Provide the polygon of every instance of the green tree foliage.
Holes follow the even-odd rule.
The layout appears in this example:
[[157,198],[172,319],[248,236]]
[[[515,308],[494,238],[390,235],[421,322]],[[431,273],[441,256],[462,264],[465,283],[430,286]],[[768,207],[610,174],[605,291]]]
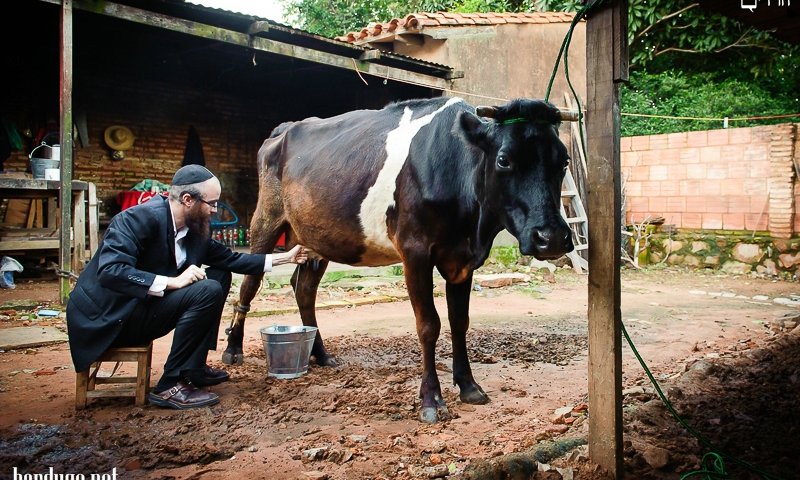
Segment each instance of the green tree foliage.
[[[699,117],[743,117],[800,112],[800,48],[778,41],[768,34],[720,15],[708,13],[694,0],[629,0],[630,84],[622,89],[622,112]],[[295,17],[300,27],[312,32],[331,37],[362,28],[369,23],[404,17],[408,13],[444,11],[463,12],[576,11],[584,5],[581,0],[288,0],[288,12]],[[622,122],[624,135],[648,134],[721,127],[720,122],[649,119],[625,116]],[[732,2],[731,8],[739,8],[738,2]],[[798,121],[794,118],[773,121]],[[745,126],[741,121],[730,126]]]
[[[748,82],[733,78],[719,79],[708,73],[685,73],[678,71],[668,71],[657,73],[635,71],[631,73],[630,83],[621,90],[621,112],[632,112],[663,116],[696,117],[712,118],[716,120],[686,120],[622,116],[621,128],[623,136],[655,134],[722,128],[724,116],[730,119],[749,117],[766,113],[773,115],[800,113],[800,99],[785,95],[775,95],[757,82]],[[767,123],[780,123],[790,121],[797,121],[800,117],[755,121],[729,121],[729,127],[741,127]]]

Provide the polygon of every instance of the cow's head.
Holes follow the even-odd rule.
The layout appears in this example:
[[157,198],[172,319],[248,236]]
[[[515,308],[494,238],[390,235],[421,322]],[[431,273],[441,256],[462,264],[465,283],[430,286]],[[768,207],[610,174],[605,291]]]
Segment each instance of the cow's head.
[[[478,107],[476,115],[463,111],[459,119],[460,127],[468,140],[484,152],[485,201],[489,210],[499,217],[501,225],[518,239],[522,253],[541,259],[557,258],[571,251],[573,247],[570,228],[560,214],[561,200],[561,186],[569,161],[567,149],[558,137],[558,127],[562,119],[567,119],[566,115],[548,102],[520,99],[498,107]],[[486,117],[492,120],[484,120],[479,117]]]

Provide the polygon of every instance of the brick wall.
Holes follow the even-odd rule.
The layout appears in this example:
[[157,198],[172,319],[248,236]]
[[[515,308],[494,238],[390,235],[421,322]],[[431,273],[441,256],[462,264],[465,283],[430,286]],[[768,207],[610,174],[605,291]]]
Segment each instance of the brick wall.
[[786,238],[800,232],[800,216],[794,214],[800,193],[793,163],[800,163],[796,123],[759,127],[726,129],[621,138],[621,161],[627,222],[640,222],[648,217],[664,216],[666,223],[685,229],[765,231],[776,237]]
[[[106,220],[119,210],[116,198],[118,193],[147,178],[169,184],[173,174],[182,164],[189,127],[193,125],[199,134],[207,167],[220,177],[223,188],[222,199],[230,204],[245,223],[251,216],[257,199],[256,156],[262,141],[280,120],[268,116],[275,108],[265,108],[246,98],[186,88],[177,89],[165,83],[125,83],[124,79],[92,77],[81,81],[82,91],[75,94],[75,117],[84,112],[87,120],[89,146],[83,146],[80,140],[75,140],[73,178],[93,182],[97,185],[101,218]],[[134,147],[126,152],[126,159],[117,161],[111,158],[112,153],[103,141],[104,130],[111,125],[123,125],[129,127],[136,137]],[[28,150],[14,153],[4,164],[7,171],[25,171],[28,166]]]

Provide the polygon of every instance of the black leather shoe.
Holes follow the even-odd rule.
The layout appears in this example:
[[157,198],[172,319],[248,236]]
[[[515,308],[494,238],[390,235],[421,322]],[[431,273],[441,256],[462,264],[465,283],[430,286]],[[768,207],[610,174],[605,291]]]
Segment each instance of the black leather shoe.
[[151,404],[161,407],[177,409],[181,410],[185,409],[200,408],[216,404],[219,402],[219,398],[216,394],[199,389],[189,382],[181,381],[174,386],[160,393],[150,392],[148,398]]
[[230,376],[227,372],[221,369],[217,369],[207,365],[202,369],[186,371],[184,375],[192,384],[198,387],[213,386],[229,380]]

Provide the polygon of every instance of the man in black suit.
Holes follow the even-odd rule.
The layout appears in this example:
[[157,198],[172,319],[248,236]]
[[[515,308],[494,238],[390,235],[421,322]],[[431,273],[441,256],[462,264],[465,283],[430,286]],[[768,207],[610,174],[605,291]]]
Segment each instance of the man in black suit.
[[143,204],[126,209],[113,218],[99,248],[79,278],[67,304],[67,319],[70,348],[76,371],[85,371],[109,347],[145,344],[174,330],[172,347],[164,367],[163,375],[149,396],[150,403],[164,407],[182,409],[202,407],[219,403],[218,395],[198,388],[222,383],[230,378],[226,371],[209,367],[206,362],[209,349],[215,349],[222,310],[230,288],[232,272],[254,275],[270,271],[272,266],[287,263],[304,263],[307,258],[306,250],[299,245],[286,252],[273,255],[236,253],[210,237],[210,219],[217,206],[221,192],[220,182],[207,168],[197,165],[186,165],[174,174],[168,198],[157,196]]

